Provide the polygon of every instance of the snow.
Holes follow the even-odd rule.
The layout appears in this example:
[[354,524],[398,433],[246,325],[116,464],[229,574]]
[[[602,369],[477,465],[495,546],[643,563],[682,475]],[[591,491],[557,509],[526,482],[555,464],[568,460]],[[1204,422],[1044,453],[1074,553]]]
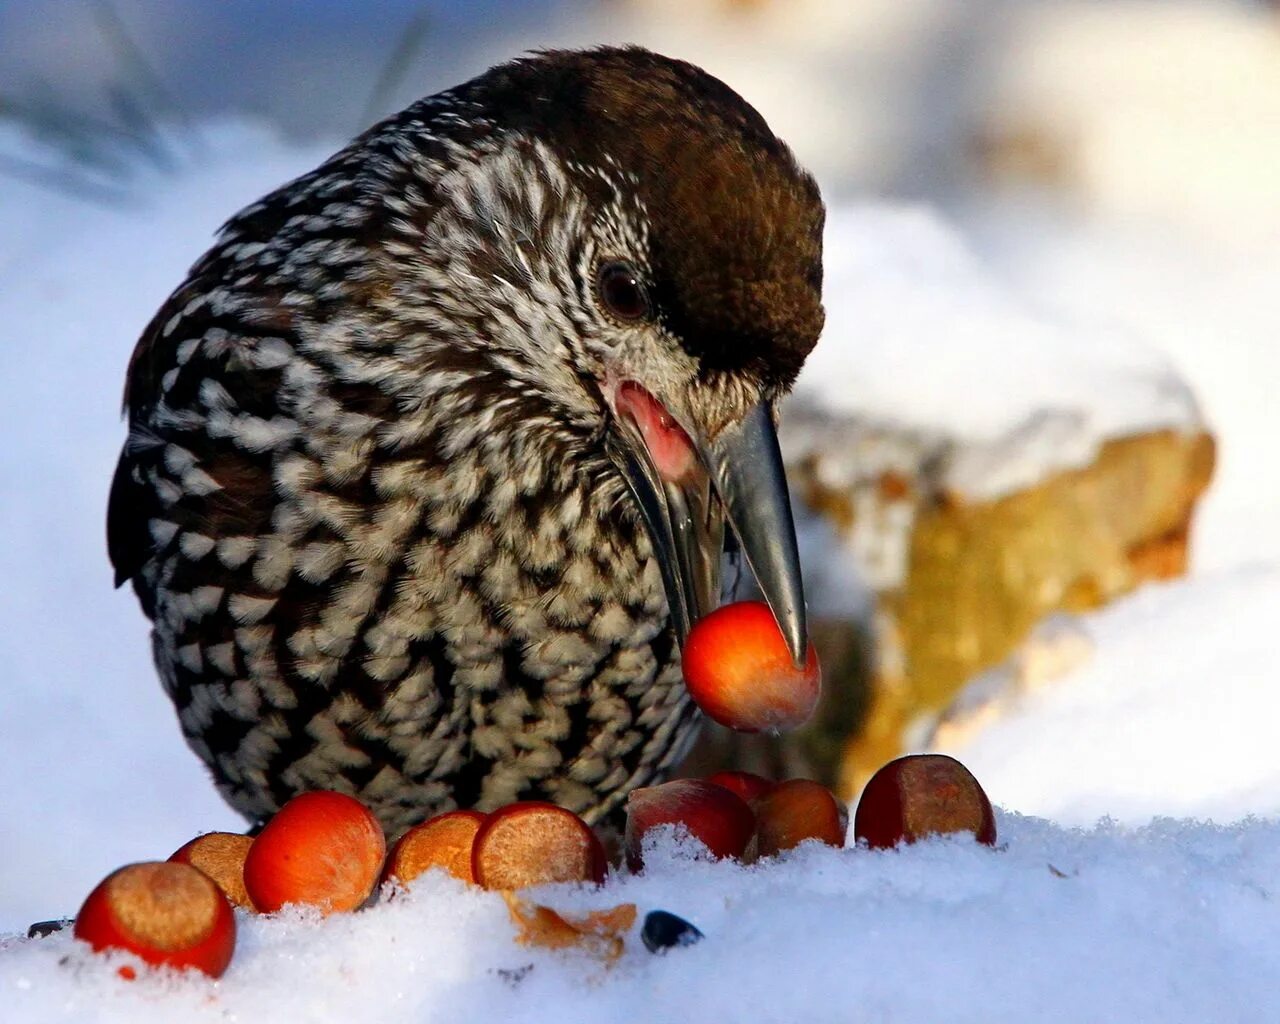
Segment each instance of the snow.
[[947,751],[962,760],[1003,804],[1064,823],[1089,824],[1103,807],[1115,819],[1137,823],[1158,815],[1231,820],[1253,814],[1280,817],[1280,763],[1276,756],[1275,622],[1280,622],[1280,568],[1271,566],[1204,574],[1185,582],[1150,587],[1078,624],[1093,653],[1049,685],[1038,686],[968,742],[947,745]]
[[1271,127],[1280,121],[1280,33],[1264,5],[1177,0],[1161,3],[1099,4],[1072,0],[1027,5],[1002,35],[989,82],[971,97],[975,106],[988,111],[986,130],[996,134],[1037,125],[1045,146],[1069,162],[1062,170],[1094,209],[1105,215],[1156,217],[1179,221],[1221,238],[1268,240],[1280,224],[1280,146]]
[[476,1020],[581,1022],[671,1022],[695,1019],[732,1022],[955,1021],[1241,1021],[1274,1019],[1280,1004],[1274,985],[1274,951],[1280,947],[1280,917],[1274,913],[1274,880],[1280,876],[1280,823],[1251,822],[1224,828],[1163,820],[1132,832],[1106,823],[1088,831],[1069,831],[1040,820],[1005,814],[998,820],[1004,846],[994,851],[965,840],[934,840],[897,851],[837,850],[812,845],[752,867],[689,860],[690,849],[669,845],[644,876],[614,880],[599,891],[544,890],[542,895],[564,910],[634,902],[641,911],[666,908],[695,923],[707,936],[695,946],[651,956],[631,933],[623,958],[610,969],[575,952],[555,953],[518,946],[501,900],[432,873],[407,894],[369,911],[320,921],[291,911],[270,920],[241,916],[237,959],[221,982],[153,976],[130,984],[113,975],[119,961],[94,957],[64,934],[0,951],[0,997],[14,1020],[148,1021],[302,1020],[314,1022]]
[[1196,430],[1202,424],[1194,398],[1164,353],[1115,326],[1049,312],[1007,286],[964,245],[955,228],[927,209],[877,205],[837,208],[829,218],[824,257],[828,316],[822,342],[807,361],[795,391],[803,402],[836,416],[855,416],[906,431],[946,436],[968,449],[949,471],[948,487],[974,498],[993,498],[1033,484],[1050,473],[1090,463],[1106,439],[1163,428]]
[[1067,319],[1088,315],[1161,350],[1191,385],[1209,428],[1220,440],[1214,483],[1197,516],[1194,551],[1197,569],[1225,568],[1249,560],[1280,561],[1280,531],[1268,527],[1280,519],[1280,477],[1269,439],[1275,432],[1275,385],[1280,376],[1280,292],[1273,285],[1280,276],[1280,247],[1243,238],[1230,243],[1202,235],[1184,225],[1069,217],[1054,208],[999,203],[967,218],[973,244],[996,273],[1029,302],[1054,310]]
[[202,169],[171,177],[156,174],[138,184],[149,200],[137,207],[105,208],[8,182],[0,204],[0,346],[5,363],[0,386],[7,442],[0,450],[0,471],[11,497],[0,504],[0,612],[7,627],[0,641],[4,709],[0,721],[0,816],[5,864],[0,870],[0,932],[70,909],[113,866],[166,855],[199,831],[244,827],[214,791],[182,740],[171,708],[161,694],[148,652],[147,627],[131,591],[113,591],[105,549],[105,507],[113,468],[124,435],[119,410],[124,369],[139,332],[230,213],[320,160],[323,150],[287,150],[263,130],[240,125],[208,127]]
[[[744,88],[832,184],[827,297],[831,326],[800,386],[807,400],[844,412],[988,443],[1047,422],[1034,461],[973,470],[970,492],[996,493],[1037,472],[1083,459],[1102,438],[1135,428],[1207,424],[1220,441],[1220,469],[1197,522],[1191,578],[1142,592],[1079,623],[1089,651],[1051,685],[1018,695],[1006,717],[954,746],[1001,808],[999,850],[944,839],[889,853],[808,848],[755,867],[700,862],[670,847],[640,877],[618,876],[599,891],[548,889],[540,897],[563,909],[632,902],[685,915],[708,936],[697,946],[653,957],[634,938],[617,966],[518,946],[500,900],[436,876],[373,910],[317,921],[297,913],[242,919],[238,956],[222,982],[150,976],[128,985],[65,933],[32,942],[18,936],[30,921],[72,913],[99,878],[125,862],[163,857],[200,831],[240,828],[184,745],[150,663],[145,622],[128,591],[111,591],[102,530],[106,494],[122,434],[117,411],[122,372],[138,332],[229,213],[318,161],[331,146],[297,147],[247,124],[210,124],[180,173],[142,175],[125,205],[100,207],[7,180],[0,196],[0,397],[7,437],[0,461],[9,499],[0,504],[0,665],[0,852],[0,1016],[25,1021],[293,1020],[732,1021],[1261,1021],[1279,1018],[1280,922],[1273,895],[1280,868],[1280,782],[1270,732],[1280,713],[1274,626],[1280,606],[1280,466],[1272,453],[1274,386],[1280,378],[1280,254],[1276,250],[1271,134],[1251,129],[1265,113],[1268,42],[1246,32],[1262,11],[1179,3],[1178,40],[1212,39],[1216,63],[1179,43],[1167,73],[1190,77],[1214,102],[1189,114],[1156,83],[1134,93],[1103,54],[1105,8],[1126,11],[1139,37],[1160,4],[1091,5],[1069,34],[1058,27],[1079,4],[1034,3],[988,39],[960,35],[964,51],[998,58],[988,97],[999,112],[1032,109],[1043,80],[1019,55],[1035,45],[1079,72],[1053,96],[1060,120],[1108,143],[1072,172],[1084,209],[1036,194],[974,194],[955,204],[847,201],[841,187],[885,183],[975,110],[975,93],[946,78],[925,98],[907,70],[949,24],[949,5],[916,1],[861,5],[795,0],[812,18],[764,14],[778,47],[759,62],[743,56],[748,35],[686,5],[654,0],[646,25],[674,40],[675,10],[688,8],[684,50]],[[1164,119],[1170,135],[1106,133],[1104,101],[1124,94],[1125,124]],[[1238,121],[1217,117],[1232,94],[1209,77],[1222,64],[1232,89],[1256,86]],[[832,102],[788,115],[782,98],[811,86]],[[1196,190],[1181,202],[1177,175],[1193,164]],[[1200,143],[1205,117],[1219,124],[1219,146]],[[5,152],[25,152],[26,140],[1,137]],[[954,167],[921,170],[954,185]]]

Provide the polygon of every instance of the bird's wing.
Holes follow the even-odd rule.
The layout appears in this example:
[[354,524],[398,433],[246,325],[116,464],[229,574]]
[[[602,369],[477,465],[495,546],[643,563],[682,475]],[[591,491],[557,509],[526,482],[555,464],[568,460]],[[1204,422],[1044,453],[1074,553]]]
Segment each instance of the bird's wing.
[[129,430],[112,483],[107,512],[107,542],[117,587],[132,579],[146,611],[151,615],[150,598],[138,578],[146,564],[187,533],[214,538],[258,535],[268,526],[273,505],[272,463],[209,431],[210,387],[216,388],[236,414],[273,416],[280,382],[280,370],[243,360],[264,337],[284,342],[293,333],[287,310],[259,298],[252,317],[229,317],[206,299],[209,292],[202,274],[197,273],[169,299],[141,336],[130,363],[124,397]]

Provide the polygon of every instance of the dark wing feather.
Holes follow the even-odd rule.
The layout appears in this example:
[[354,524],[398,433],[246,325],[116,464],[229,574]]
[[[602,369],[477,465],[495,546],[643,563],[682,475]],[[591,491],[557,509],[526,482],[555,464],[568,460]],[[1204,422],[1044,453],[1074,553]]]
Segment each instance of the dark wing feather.
[[110,492],[107,516],[107,540],[109,557],[114,570],[114,584],[117,588],[136,576],[151,553],[152,544],[147,525],[150,517],[147,507],[155,501],[149,489],[137,483],[133,478],[134,462],[126,449],[122,452],[116,468]]

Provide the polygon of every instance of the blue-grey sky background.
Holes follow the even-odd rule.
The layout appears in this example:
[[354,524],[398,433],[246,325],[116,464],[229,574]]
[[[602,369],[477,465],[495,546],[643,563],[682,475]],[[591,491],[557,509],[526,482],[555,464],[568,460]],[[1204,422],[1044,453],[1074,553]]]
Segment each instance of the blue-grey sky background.
[[268,118],[291,135],[355,131],[379,73],[409,26],[420,16],[426,19],[428,33],[391,98],[392,108],[481,70],[476,52],[482,41],[506,34],[535,35],[540,24],[573,15],[574,0],[382,0],[370,4],[328,0],[102,0],[0,0],[0,100],[25,104],[55,102],[85,112],[105,112],[110,86],[128,75],[103,23],[104,6],[113,11],[186,111],[195,116],[240,111]]

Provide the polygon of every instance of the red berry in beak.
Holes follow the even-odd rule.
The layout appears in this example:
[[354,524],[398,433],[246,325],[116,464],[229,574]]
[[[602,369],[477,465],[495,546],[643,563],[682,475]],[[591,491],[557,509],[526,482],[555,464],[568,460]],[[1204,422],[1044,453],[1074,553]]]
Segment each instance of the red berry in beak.
[[810,643],[803,667],[795,666],[772,613],[765,603],[751,601],[723,606],[696,623],[690,632],[683,649],[683,674],[688,691],[700,708],[713,720],[741,732],[778,731],[797,727],[807,721],[815,709],[820,693],[820,669],[815,649]]

